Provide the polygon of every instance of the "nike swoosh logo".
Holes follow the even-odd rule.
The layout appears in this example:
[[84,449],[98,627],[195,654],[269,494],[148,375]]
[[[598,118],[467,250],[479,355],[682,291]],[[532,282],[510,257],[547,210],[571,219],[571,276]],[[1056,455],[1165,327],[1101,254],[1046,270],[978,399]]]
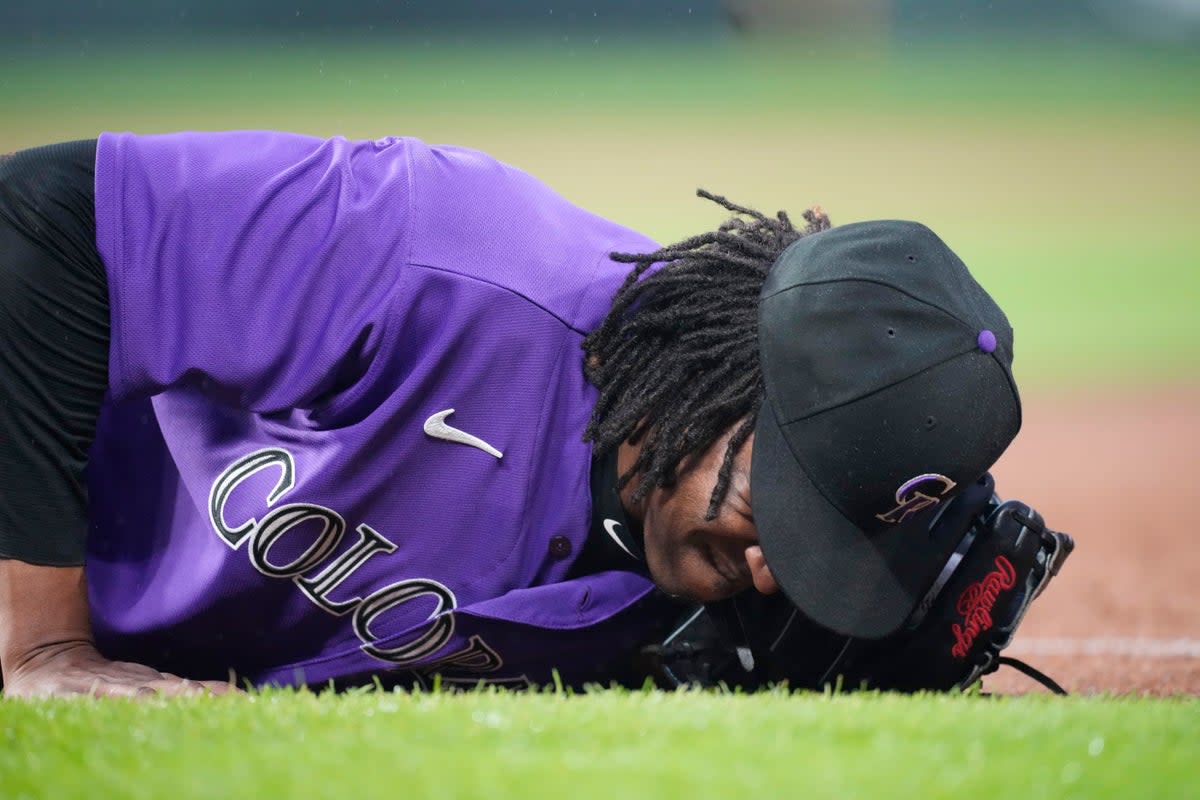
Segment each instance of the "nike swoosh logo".
[[445,419],[456,411],[452,408],[434,413],[424,423],[423,429],[426,434],[434,438],[463,444],[477,448],[499,459],[503,457],[502,453],[482,439],[446,424]]
[[621,524],[614,520],[605,518],[603,522],[604,529],[617,545],[631,557],[637,560],[637,558],[622,541],[617,534],[616,528]]

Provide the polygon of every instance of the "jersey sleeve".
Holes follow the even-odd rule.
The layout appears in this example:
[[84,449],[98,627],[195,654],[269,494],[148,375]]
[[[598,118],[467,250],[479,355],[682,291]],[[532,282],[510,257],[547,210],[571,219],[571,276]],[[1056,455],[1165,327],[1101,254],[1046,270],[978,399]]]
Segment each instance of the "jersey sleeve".
[[154,394],[181,384],[196,387],[219,401],[260,413],[308,407],[354,389],[386,346],[388,307],[402,280],[408,245],[409,193],[408,142],[402,138],[358,142],[269,132],[231,132],[158,135],[106,134],[100,138],[96,166],[97,245],[109,274],[112,328],[109,389],[115,398]]

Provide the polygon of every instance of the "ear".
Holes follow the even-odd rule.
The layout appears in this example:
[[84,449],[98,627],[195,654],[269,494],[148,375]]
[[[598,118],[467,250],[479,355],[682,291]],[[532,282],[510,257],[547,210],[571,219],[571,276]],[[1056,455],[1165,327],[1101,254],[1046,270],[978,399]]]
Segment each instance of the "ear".
[[759,545],[752,545],[746,549],[745,554],[754,586],[761,594],[770,595],[779,591],[779,587],[772,574]]

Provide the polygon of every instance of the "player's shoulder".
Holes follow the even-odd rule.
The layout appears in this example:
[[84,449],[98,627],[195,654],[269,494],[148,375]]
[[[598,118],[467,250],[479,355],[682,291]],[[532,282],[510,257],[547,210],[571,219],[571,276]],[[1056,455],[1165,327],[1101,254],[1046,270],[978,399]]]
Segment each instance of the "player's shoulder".
[[585,246],[601,245],[628,233],[628,229],[576,205],[539,178],[521,168],[479,150],[454,145],[430,145],[409,138],[408,143],[415,214],[427,218],[426,238],[429,244],[443,245],[452,239],[461,243],[472,241],[493,245],[496,240],[510,242],[500,252],[512,251],[518,246],[537,251],[539,241],[555,247],[569,242]]
[[308,170],[319,176],[340,170],[352,171],[376,182],[402,181],[406,172],[407,148],[420,143],[403,137],[388,137],[368,140],[347,138],[343,136],[319,137],[301,133],[267,130],[229,130],[225,131],[182,131],[154,134],[123,132],[105,132],[98,135],[97,168],[102,171],[127,172],[143,165],[154,166],[154,172],[180,164],[185,166],[191,183],[243,177],[288,176]]
[[657,249],[653,241],[633,230],[575,204],[534,175],[486,153],[465,147],[413,143],[408,151],[411,162],[411,220],[410,263],[415,266],[453,272],[466,279],[486,281],[523,296],[569,324],[585,330],[598,323],[597,311],[606,308],[628,267],[610,261],[612,251],[641,251]]

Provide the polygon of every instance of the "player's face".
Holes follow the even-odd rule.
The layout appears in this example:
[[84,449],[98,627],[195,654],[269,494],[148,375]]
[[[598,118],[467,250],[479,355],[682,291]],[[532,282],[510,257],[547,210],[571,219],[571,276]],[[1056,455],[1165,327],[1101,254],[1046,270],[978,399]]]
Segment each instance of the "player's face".
[[753,585],[761,592],[769,594],[778,589],[762,556],[750,503],[750,471],[753,435],[735,456],[729,489],[715,519],[706,521],[705,517],[729,438],[733,431],[732,427],[706,451],[681,465],[675,485],[667,488],[655,487],[646,497],[642,510],[647,565],[656,583],[668,593],[706,602],[728,597]]

